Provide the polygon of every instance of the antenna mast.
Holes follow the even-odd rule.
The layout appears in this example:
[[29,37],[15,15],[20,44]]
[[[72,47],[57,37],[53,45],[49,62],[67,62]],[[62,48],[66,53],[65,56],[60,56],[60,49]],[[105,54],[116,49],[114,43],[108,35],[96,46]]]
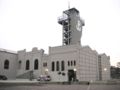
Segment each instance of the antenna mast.
[[70,9],[70,1],[68,1],[68,9]]

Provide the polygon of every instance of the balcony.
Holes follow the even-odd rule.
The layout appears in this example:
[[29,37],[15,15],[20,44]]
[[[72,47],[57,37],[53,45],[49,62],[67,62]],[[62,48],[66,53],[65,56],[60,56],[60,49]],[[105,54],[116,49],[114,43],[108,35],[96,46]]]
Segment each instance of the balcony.
[[70,20],[66,14],[61,15],[63,16],[58,17],[58,23],[62,25],[67,25],[69,21]]

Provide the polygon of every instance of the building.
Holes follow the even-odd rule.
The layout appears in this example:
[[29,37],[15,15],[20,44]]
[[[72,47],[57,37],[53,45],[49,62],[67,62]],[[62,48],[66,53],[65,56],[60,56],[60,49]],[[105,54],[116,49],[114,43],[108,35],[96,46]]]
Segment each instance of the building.
[[47,54],[45,54],[43,49],[39,50],[36,47],[31,50],[33,51],[27,52],[25,51],[27,50],[23,50],[16,52],[12,52],[7,50],[1,49],[0,52],[0,75],[5,75],[10,79],[21,78],[25,78],[30,79],[32,75],[34,78],[38,78],[41,75],[49,75],[54,82],[73,81],[77,80],[82,81],[89,81],[94,80],[92,81],[101,80],[109,80],[110,78],[110,57],[105,54],[98,54],[97,51],[93,50],[88,46],[83,46],[81,45],[82,27],[84,26],[84,22],[80,17],[79,12],[76,8],[73,8],[63,11],[63,16],[58,18],[58,22],[63,28],[63,46],[49,47],[49,53]]
[[107,58],[105,52],[104,54],[100,54],[98,57],[98,61],[99,69],[99,80],[106,80],[110,79],[110,75],[107,74],[110,74],[110,60],[109,62],[110,58],[109,55]]
[[3,49],[0,49],[0,75],[5,75],[8,77],[6,78],[14,79],[16,76],[18,68],[17,70],[17,63],[18,65],[17,60],[17,52],[15,52]]

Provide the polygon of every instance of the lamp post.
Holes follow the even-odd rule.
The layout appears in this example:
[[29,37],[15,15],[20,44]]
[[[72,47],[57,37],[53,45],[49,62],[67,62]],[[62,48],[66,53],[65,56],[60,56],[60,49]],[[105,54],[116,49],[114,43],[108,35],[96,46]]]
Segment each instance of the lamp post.
[[74,70],[74,81],[76,81],[76,73],[77,69],[76,68],[72,69]]
[[49,71],[46,67],[45,71],[45,75],[48,75],[48,71]]
[[103,79],[106,80],[107,78],[107,68],[106,67],[102,70],[104,70],[104,74]]
[[76,68],[73,69],[76,73],[77,69]]
[[107,68],[104,68],[104,71],[107,71]]

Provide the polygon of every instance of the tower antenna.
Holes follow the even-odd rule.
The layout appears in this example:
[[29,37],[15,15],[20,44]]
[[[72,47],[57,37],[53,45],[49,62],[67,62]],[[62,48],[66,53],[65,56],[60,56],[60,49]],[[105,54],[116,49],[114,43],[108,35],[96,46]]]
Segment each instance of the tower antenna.
[[70,1],[68,1],[68,9],[70,9]]

